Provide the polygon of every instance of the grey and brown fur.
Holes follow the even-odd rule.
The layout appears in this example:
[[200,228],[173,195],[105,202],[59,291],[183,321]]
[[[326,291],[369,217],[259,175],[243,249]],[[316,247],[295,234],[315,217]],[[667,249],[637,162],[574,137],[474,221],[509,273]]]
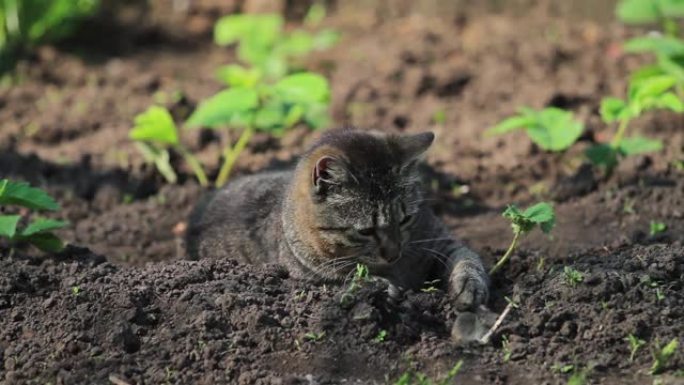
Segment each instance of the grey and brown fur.
[[470,308],[486,302],[488,294],[488,278],[478,255],[454,238],[425,203],[416,164],[433,141],[433,133],[410,135],[390,135],[367,131],[340,129],[327,133],[305,153],[293,170],[258,174],[234,180],[219,190],[197,207],[191,218],[188,233],[188,251],[193,258],[232,258],[255,264],[274,262],[284,265],[294,277],[343,281],[359,262],[367,265],[371,274],[386,278],[395,289],[419,289],[427,281],[438,279],[448,283],[448,288],[459,308]]

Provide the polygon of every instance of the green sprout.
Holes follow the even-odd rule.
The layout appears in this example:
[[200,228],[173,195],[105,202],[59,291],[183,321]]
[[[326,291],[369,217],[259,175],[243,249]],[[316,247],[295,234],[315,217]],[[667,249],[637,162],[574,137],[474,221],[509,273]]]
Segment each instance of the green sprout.
[[509,361],[511,357],[513,352],[511,348],[510,343],[507,336],[502,336],[502,349],[504,354],[503,359],[504,363]]
[[601,143],[588,148],[585,154],[593,164],[611,169],[617,165],[619,158],[627,156],[662,150],[662,141],[650,139],[639,136],[625,137],[630,122],[646,111],[656,109],[666,109],[678,112],[684,112],[684,104],[675,94],[669,91],[676,83],[676,79],[669,75],[659,75],[631,81],[626,100],[613,97],[604,98],[601,103],[600,111],[603,121],[608,124],[618,122],[617,131],[609,144]]
[[684,17],[684,3],[679,0],[621,0],[618,4],[616,10],[616,16],[623,22],[629,24],[647,24],[660,23],[667,34],[671,36],[677,35],[678,31],[678,25],[675,19]]
[[567,385],[583,385],[586,383],[588,375],[590,370],[587,368],[584,369],[574,368],[572,375],[568,378]]
[[640,339],[632,334],[629,334],[625,340],[629,343],[630,351],[630,356],[629,361],[632,363],[637,352],[640,348],[646,344],[646,341]]
[[352,301],[354,293],[362,286],[364,282],[369,282],[369,271],[367,266],[358,262],[355,268],[354,275],[349,286],[342,295],[340,299],[341,304],[344,305],[348,304]]
[[380,330],[377,335],[373,338],[373,341],[379,343],[384,342],[387,336],[387,331],[383,329],[384,330]]
[[446,385],[451,384],[453,379],[460,371],[464,362],[460,359],[449,371],[445,377],[440,381],[435,381],[431,379],[423,373],[417,372],[410,370],[405,372],[393,385]]
[[498,135],[507,133],[514,130],[523,129],[534,143],[544,150],[549,151],[561,151],[566,149],[576,142],[584,130],[584,125],[580,122],[574,119],[572,112],[567,111],[559,108],[549,107],[539,111],[534,110],[530,108],[524,107],[519,110],[519,114],[508,118],[486,131],[486,135]]
[[569,266],[565,266],[563,271],[565,280],[570,286],[574,287],[578,284],[584,281],[584,276],[582,273],[575,269]]
[[77,285],[76,286],[72,286],[71,291],[72,295],[75,296],[79,296],[82,291],[81,287]]
[[649,227],[650,231],[650,235],[653,236],[664,232],[667,230],[667,226],[664,222],[654,221],[652,220]]
[[669,362],[674,356],[677,350],[678,346],[678,342],[677,338],[673,338],[668,344],[661,348],[656,341],[655,347],[652,351],[654,361],[650,369],[650,373],[654,375],[661,373],[665,369]]
[[34,47],[40,43],[55,41],[64,38],[73,33],[79,21],[95,12],[100,4],[99,0],[53,0],[49,1],[41,0],[0,0],[0,72],[10,69],[19,54],[26,49]]
[[[26,242],[46,252],[54,252],[61,251],[64,247],[64,243],[52,231],[68,226],[68,222],[44,218],[36,218],[25,226],[20,226],[22,215],[0,215],[0,236],[8,239],[11,243],[18,242]],[[33,210],[58,211],[60,208],[59,204],[44,191],[22,182],[13,182],[3,178],[0,182],[0,205],[14,205]]]
[[208,180],[200,162],[181,144],[176,125],[170,113],[165,107],[153,106],[135,117],[135,124],[129,133],[129,137],[136,142],[137,147],[147,161],[155,165],[160,174],[170,183],[177,183],[177,176],[170,162],[169,150],[173,149],[180,153],[194,173],[201,186],[208,186]]
[[309,332],[304,335],[304,339],[315,342],[323,339],[325,335],[325,332]]
[[543,232],[548,234],[555,225],[555,214],[552,205],[548,203],[543,202],[533,205],[522,212],[516,205],[511,205],[504,211],[503,216],[507,218],[511,221],[514,236],[510,245],[503,256],[499,259],[495,265],[490,271],[490,275],[495,273],[505,264],[512,254],[520,239],[520,237],[528,233],[538,226]]

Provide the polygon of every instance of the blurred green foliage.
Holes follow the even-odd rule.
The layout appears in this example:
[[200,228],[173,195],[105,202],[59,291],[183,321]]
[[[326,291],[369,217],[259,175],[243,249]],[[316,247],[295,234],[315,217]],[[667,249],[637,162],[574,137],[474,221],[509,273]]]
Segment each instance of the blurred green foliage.
[[23,50],[39,43],[55,41],[66,37],[73,32],[79,21],[95,12],[99,5],[99,0],[0,0],[0,72],[8,69],[13,65],[17,55]]

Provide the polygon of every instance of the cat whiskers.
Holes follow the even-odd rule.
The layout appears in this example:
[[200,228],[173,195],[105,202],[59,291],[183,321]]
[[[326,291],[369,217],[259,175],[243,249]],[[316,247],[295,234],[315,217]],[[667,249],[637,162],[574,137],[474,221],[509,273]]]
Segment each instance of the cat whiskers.
[[355,257],[357,256],[353,255],[352,256],[337,258],[326,261],[316,266],[312,269],[314,274],[321,277],[328,278],[334,278],[336,274],[343,270],[356,264]]
[[422,239],[408,242],[409,246],[411,244],[423,243],[430,242],[449,241],[454,239],[451,237],[442,237],[440,238]]
[[[447,262],[450,261],[450,257],[441,252],[440,252],[436,250],[424,247],[418,247],[422,250],[428,251],[434,255],[435,259],[436,260],[440,263],[448,270],[451,268],[448,264]],[[416,250],[414,251],[418,251],[420,250]]]

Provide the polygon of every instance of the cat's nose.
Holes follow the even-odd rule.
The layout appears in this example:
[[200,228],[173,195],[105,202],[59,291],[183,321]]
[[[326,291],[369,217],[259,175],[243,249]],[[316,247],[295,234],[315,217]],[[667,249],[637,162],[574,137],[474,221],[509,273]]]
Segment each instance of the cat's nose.
[[380,248],[380,252],[381,256],[386,262],[391,263],[397,260],[401,254],[401,250],[398,244],[393,242],[385,242]]

